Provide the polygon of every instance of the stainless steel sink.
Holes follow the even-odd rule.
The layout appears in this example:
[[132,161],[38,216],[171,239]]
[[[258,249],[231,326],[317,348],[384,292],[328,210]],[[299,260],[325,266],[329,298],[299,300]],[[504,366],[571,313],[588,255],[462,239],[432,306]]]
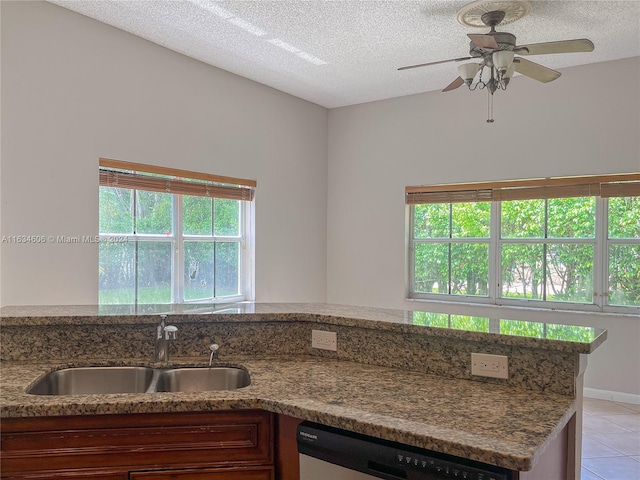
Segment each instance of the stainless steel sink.
[[179,368],[166,370],[161,373],[158,379],[156,391],[161,392],[195,392],[219,390],[228,390],[242,388],[250,385],[251,380],[249,374],[244,370],[239,368],[225,367],[212,367],[196,368]]
[[249,374],[244,369],[229,367],[190,367],[165,369],[146,367],[128,367],[79,367],[63,369],[49,373],[38,380],[26,393],[36,395],[69,395],[170,392],[194,392],[237,389],[248,386],[251,382]]
[[68,395],[91,394],[136,393],[145,393],[153,380],[154,369],[146,367],[79,367],[64,369],[52,372],[44,376],[29,389],[26,393],[38,395]]

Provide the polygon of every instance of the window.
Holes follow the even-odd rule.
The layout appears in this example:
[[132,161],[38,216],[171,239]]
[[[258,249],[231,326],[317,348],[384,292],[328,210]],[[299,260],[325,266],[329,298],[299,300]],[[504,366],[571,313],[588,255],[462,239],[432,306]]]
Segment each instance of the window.
[[466,184],[407,187],[406,196],[409,213],[409,264],[408,298],[465,301],[484,303],[545,306],[555,308],[565,307],[614,311],[628,311],[630,307],[640,307],[640,173],[599,176]]
[[253,249],[252,238],[254,181],[237,179],[105,159],[100,159],[99,226],[100,231],[99,264],[99,304],[130,304],[238,301],[251,299],[253,295]]
[[562,302],[593,303],[593,288],[595,241],[595,197],[590,197],[524,200],[502,202],[500,206],[501,216],[501,234],[499,239],[501,270],[500,293],[503,298],[515,298]]
[[490,203],[486,202],[476,203],[456,203],[415,205],[414,210],[414,238],[415,288],[417,292],[457,295],[484,296],[488,294],[489,280],[488,276],[490,228]]
[[606,250],[609,282],[607,292],[610,303],[615,305],[634,306],[640,305],[640,197],[616,197],[608,199],[608,222]]

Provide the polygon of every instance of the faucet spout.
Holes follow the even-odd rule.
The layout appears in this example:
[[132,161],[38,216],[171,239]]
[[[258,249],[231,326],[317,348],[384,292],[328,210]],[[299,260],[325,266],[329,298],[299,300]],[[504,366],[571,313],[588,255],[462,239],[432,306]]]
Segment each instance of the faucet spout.
[[209,367],[211,367],[213,362],[213,360],[217,360],[218,359],[219,349],[219,345],[215,343],[214,343],[210,345],[210,350],[211,352],[209,362]]
[[167,315],[161,315],[160,320],[156,327],[155,354],[154,361],[157,362],[165,363],[169,361],[169,342],[176,339],[178,328],[173,325],[166,325],[166,321]]

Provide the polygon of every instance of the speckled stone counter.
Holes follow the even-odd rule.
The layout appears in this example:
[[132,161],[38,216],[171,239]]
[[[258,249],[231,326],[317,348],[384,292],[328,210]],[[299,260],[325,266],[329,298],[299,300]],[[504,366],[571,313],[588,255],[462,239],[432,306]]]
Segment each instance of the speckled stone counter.
[[[156,322],[161,314],[168,314],[167,321],[179,327],[178,340],[171,345],[172,355],[183,357],[208,357],[208,346],[214,341],[221,345],[221,355],[314,355],[445,376],[572,395],[576,392],[577,356],[591,352],[604,341],[607,332],[589,327],[571,327],[569,332],[557,326],[546,324],[543,331],[556,331],[554,335],[541,338],[516,334],[521,328],[511,328],[512,335],[500,333],[505,321],[465,317],[464,328],[442,328],[455,322],[452,315],[321,304],[264,304],[242,303],[229,305],[187,305],[8,307],[1,308],[2,343],[1,360],[24,361],[81,359],[152,358]],[[509,356],[509,380],[504,380],[471,376],[469,355],[473,352]],[[335,331],[338,338],[338,352],[312,349],[310,339],[312,329]],[[507,321],[525,326],[532,322]]]
[[[572,327],[571,332],[546,324],[542,331],[555,333],[544,337],[502,333],[502,320],[483,319],[452,329],[457,320],[452,315],[318,304],[240,304],[225,305],[109,307],[83,306],[53,307],[3,307],[0,311],[2,358],[0,382],[0,417],[175,412],[257,408],[518,470],[529,470],[563,428],[570,425],[578,443],[575,448],[579,471],[579,439],[585,357],[605,340],[607,332],[587,327]],[[220,345],[220,362],[245,367],[251,373],[252,385],[239,390],[219,392],[58,396],[54,397],[27,395],[24,390],[42,374],[68,365],[147,364],[152,357],[156,325],[160,314],[168,314],[168,322],[178,326],[178,339],[170,345],[172,358],[182,364],[202,364],[208,357],[208,345],[214,341]],[[473,376],[470,370],[470,352],[505,355],[509,356],[509,379],[496,379]],[[339,345],[336,352],[311,348],[312,329],[336,331]]]
[[[314,357],[294,357],[248,358],[239,357],[219,362],[225,365],[241,365],[249,371],[252,381],[250,386],[235,391],[191,393],[163,393],[57,396],[26,395],[25,389],[39,376],[62,365],[3,363],[0,384],[2,394],[1,416],[8,417],[201,411],[258,408],[357,432],[518,470],[529,470],[547,445],[568,422],[575,410],[573,397],[543,393],[497,385],[488,388],[482,383],[465,380],[458,380],[382,367]],[[175,364],[194,365],[193,361],[182,361]],[[64,365],[86,365],[86,362]],[[133,361],[125,364],[145,364]],[[87,362],[94,365],[102,362]]]
[[571,337],[559,334],[555,337],[539,338],[516,333],[505,335],[489,328],[481,331],[462,327],[454,328],[445,328],[437,321],[439,316],[451,316],[434,312],[427,318],[423,312],[327,304],[291,303],[263,303],[243,302],[234,304],[127,305],[28,306],[0,307],[1,326],[88,325],[103,325],[156,324],[159,315],[166,314],[173,323],[240,323],[274,321],[291,323],[299,321],[373,329],[383,331],[427,333],[431,336],[472,341],[486,339],[491,335],[490,341],[504,345],[518,346],[576,353],[590,353],[606,339],[606,331],[589,327],[576,327],[583,329],[587,341],[573,341]]

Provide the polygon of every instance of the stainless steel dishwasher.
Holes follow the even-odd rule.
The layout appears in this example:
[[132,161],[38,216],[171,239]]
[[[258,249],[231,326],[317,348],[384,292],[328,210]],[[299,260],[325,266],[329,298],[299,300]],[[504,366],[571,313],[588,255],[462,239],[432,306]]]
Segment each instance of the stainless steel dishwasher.
[[300,464],[300,480],[365,480],[375,478],[390,480],[449,480],[453,479],[474,480],[513,480],[513,473],[506,469],[461,458],[404,445],[304,421],[298,426],[297,440]]

